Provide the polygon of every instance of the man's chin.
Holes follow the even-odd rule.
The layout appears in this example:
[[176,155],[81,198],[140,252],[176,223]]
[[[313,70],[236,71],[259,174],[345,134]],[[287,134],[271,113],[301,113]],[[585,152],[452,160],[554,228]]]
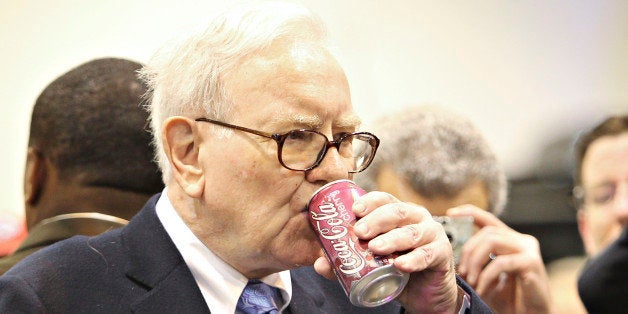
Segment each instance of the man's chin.
[[305,253],[301,252],[295,253],[291,258],[293,261],[293,267],[291,268],[296,268],[304,266],[313,266],[317,259],[324,256],[322,251],[320,248],[315,251]]

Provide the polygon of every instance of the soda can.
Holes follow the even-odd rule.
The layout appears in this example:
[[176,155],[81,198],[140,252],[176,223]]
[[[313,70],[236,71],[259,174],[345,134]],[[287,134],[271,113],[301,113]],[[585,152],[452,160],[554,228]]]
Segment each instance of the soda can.
[[373,254],[367,247],[366,243],[361,243],[352,229],[356,221],[356,217],[352,210],[352,206],[355,200],[366,193],[351,180],[337,180],[324,185],[315,192],[308,204],[310,222],[319,239],[326,256],[333,268],[338,279],[352,304],[363,307],[373,307],[387,303],[396,297],[401,293],[408,281],[409,274],[398,270],[393,264],[396,254],[383,256]]

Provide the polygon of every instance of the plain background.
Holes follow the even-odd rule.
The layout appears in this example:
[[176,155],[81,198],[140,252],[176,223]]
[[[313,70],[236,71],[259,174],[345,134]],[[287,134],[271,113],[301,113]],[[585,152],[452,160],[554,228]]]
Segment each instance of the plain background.
[[[569,144],[579,130],[589,127],[608,115],[628,112],[628,0],[554,1],[429,1],[401,0],[379,1],[308,0],[303,2],[326,21],[350,81],[354,106],[366,122],[384,112],[409,105],[429,103],[445,106],[468,116],[480,127],[493,146],[511,179],[526,177],[545,171],[569,171]],[[0,156],[0,213],[23,215],[22,180],[31,109],[37,96],[47,84],[67,70],[91,59],[109,56],[129,58],[143,62],[168,39],[221,9],[230,1],[158,0],[0,0],[0,133],[3,152]]]

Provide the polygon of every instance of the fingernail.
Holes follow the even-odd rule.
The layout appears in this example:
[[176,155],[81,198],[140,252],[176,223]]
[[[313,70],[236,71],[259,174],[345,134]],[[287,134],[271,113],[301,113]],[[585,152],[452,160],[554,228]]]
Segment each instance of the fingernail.
[[364,204],[360,202],[357,202],[353,204],[353,208],[354,213],[359,214],[364,212],[366,208]]
[[366,223],[365,223],[357,222],[354,227],[354,232],[355,230],[356,234],[363,235],[363,236],[367,234],[368,232],[368,227]]
[[396,267],[397,266],[402,268],[406,267],[409,262],[408,263],[408,258],[403,255],[402,255],[398,257],[396,257],[394,262]]
[[370,241],[370,245],[374,246],[373,247],[382,250],[380,249],[385,249],[385,242],[380,239],[374,239]]

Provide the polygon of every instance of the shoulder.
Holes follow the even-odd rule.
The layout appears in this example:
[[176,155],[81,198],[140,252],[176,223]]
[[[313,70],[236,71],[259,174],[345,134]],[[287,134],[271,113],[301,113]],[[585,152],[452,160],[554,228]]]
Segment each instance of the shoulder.
[[[81,298],[90,295],[99,295],[105,303],[106,299],[114,300],[117,293],[114,286],[119,279],[124,277],[124,265],[120,253],[119,243],[117,233],[113,233],[92,238],[84,236],[77,236],[61,241],[35,252],[18,263],[0,278],[0,298],[11,298],[18,302],[34,305],[40,303],[50,310],[71,311],[72,306],[80,303]],[[68,300],[62,304],[54,300]],[[69,308],[56,308],[56,306],[65,306]]]
[[0,275],[4,274],[6,272],[13,266],[29,255],[42,248],[40,247],[36,247],[38,248],[33,248],[28,250],[20,251],[16,251],[14,254],[6,256],[2,258],[0,258]]
[[[42,308],[47,312],[60,313],[127,312],[133,304],[144,297],[149,288],[143,283],[128,276],[132,265],[149,273],[153,270],[140,260],[136,259],[134,264],[132,248],[125,245],[124,232],[125,227],[107,232],[95,237],[77,236],[53,244],[27,257],[0,277],[0,313],[9,309],[24,312],[41,312]],[[147,254],[153,254],[163,262],[162,253],[148,250]]]
[[88,271],[106,270],[110,271],[111,266],[117,258],[121,250],[119,246],[119,233],[117,230],[97,237],[77,236],[55,243],[36,252],[26,257],[6,273],[29,278],[47,280],[46,278],[55,278],[60,281],[66,280],[83,275]]

